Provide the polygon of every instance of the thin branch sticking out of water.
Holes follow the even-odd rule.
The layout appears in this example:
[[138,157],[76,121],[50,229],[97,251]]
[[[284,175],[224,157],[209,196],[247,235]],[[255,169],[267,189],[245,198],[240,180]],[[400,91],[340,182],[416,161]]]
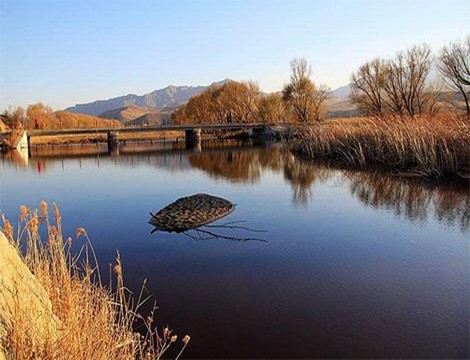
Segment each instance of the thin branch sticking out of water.
[[218,225],[206,225],[203,227],[210,228],[224,228],[241,230],[245,230],[247,231],[260,233],[263,232],[267,232],[267,230],[262,230],[252,229],[248,227],[235,225],[232,224],[245,223],[247,222],[242,220],[243,221],[233,221]]
[[[267,232],[267,230],[262,230],[254,229],[244,226],[234,225],[237,224],[244,223],[247,221],[232,221],[217,225],[205,225],[198,228],[189,229],[181,232],[185,236],[197,241],[204,240],[208,240],[221,239],[225,240],[242,242],[253,241],[263,242],[267,243],[268,241],[264,239],[260,238],[252,237],[247,237],[229,236],[216,233],[213,231],[206,228],[216,229],[245,230],[246,231],[259,233],[263,232]],[[158,231],[165,231],[156,227],[151,231],[151,235],[152,234]]]
[[[268,241],[264,239],[259,238],[241,237],[228,236],[224,235],[217,234],[211,231],[199,228],[197,229],[192,229],[192,231],[196,232],[197,236],[193,235],[188,231],[183,232],[184,235],[191,238],[195,240],[203,240],[220,239],[234,241],[242,242],[253,241],[263,242],[267,243]],[[254,231],[262,232],[258,230]],[[221,225],[217,227],[222,227]]]

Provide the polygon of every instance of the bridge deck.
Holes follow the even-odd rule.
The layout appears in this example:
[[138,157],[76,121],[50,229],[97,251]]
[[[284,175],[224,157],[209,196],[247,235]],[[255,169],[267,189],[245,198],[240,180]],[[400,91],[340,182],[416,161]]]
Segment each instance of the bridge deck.
[[27,132],[29,137],[36,136],[68,135],[81,134],[92,134],[114,132],[126,133],[137,132],[173,131],[182,131],[198,129],[205,130],[236,130],[261,129],[269,125],[267,124],[257,123],[259,124],[211,124],[189,125],[168,125],[160,126],[138,127],[107,128],[68,129],[46,130],[30,130]]

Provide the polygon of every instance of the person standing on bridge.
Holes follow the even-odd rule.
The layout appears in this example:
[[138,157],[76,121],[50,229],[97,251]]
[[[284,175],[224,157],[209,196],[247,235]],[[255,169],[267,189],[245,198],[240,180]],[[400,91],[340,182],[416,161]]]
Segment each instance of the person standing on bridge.
[[34,121],[35,129],[38,130],[39,130],[39,122],[38,118],[35,118]]

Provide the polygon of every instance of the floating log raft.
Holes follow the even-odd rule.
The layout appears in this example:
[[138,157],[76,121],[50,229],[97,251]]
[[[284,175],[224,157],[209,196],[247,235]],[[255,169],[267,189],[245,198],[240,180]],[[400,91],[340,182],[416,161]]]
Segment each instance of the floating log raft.
[[151,213],[150,223],[155,226],[158,230],[181,232],[197,228],[219,219],[234,211],[235,205],[229,201],[222,198],[213,196],[206,194],[196,194],[190,196],[181,198],[163,208],[155,215]]

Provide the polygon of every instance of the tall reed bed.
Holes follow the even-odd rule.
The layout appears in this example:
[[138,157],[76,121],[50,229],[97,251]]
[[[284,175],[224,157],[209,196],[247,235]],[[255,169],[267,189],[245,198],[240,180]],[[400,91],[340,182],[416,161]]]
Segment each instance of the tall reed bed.
[[[124,286],[121,261],[118,254],[114,268],[114,285],[104,286],[101,282],[99,271],[85,228],[77,228],[75,240],[70,237],[64,240],[62,236],[62,220],[58,207],[54,204],[52,218],[50,217],[47,202],[41,202],[39,210],[32,211],[23,205],[20,209],[20,220],[16,230],[9,221],[3,217],[3,232],[13,246],[17,248],[21,258],[46,292],[52,304],[52,311],[58,323],[57,336],[39,339],[37,334],[30,331],[34,315],[26,312],[12,312],[11,325],[6,328],[6,335],[1,337],[3,349],[15,359],[159,359],[164,355],[171,345],[180,340],[167,327],[158,333],[153,323],[153,312],[146,317],[140,315],[139,310],[145,301],[143,293],[134,298]],[[179,348],[174,349],[176,357],[179,357],[189,341],[189,336],[185,336]],[[80,241],[84,243],[80,252],[73,254],[71,250],[73,241]],[[140,321],[146,330],[142,333],[135,333],[134,328]],[[15,301],[23,301],[21,294],[17,294]],[[47,234],[46,239],[41,239],[40,233]]]
[[449,176],[458,176],[465,179],[470,180],[470,125],[468,121],[453,114],[449,113],[431,117],[404,118],[398,117],[377,118],[379,117],[337,119],[299,128],[293,132],[290,138],[291,151],[305,158],[324,158],[333,160],[345,166],[355,168],[380,167],[395,171],[403,175],[413,175],[434,178]]

